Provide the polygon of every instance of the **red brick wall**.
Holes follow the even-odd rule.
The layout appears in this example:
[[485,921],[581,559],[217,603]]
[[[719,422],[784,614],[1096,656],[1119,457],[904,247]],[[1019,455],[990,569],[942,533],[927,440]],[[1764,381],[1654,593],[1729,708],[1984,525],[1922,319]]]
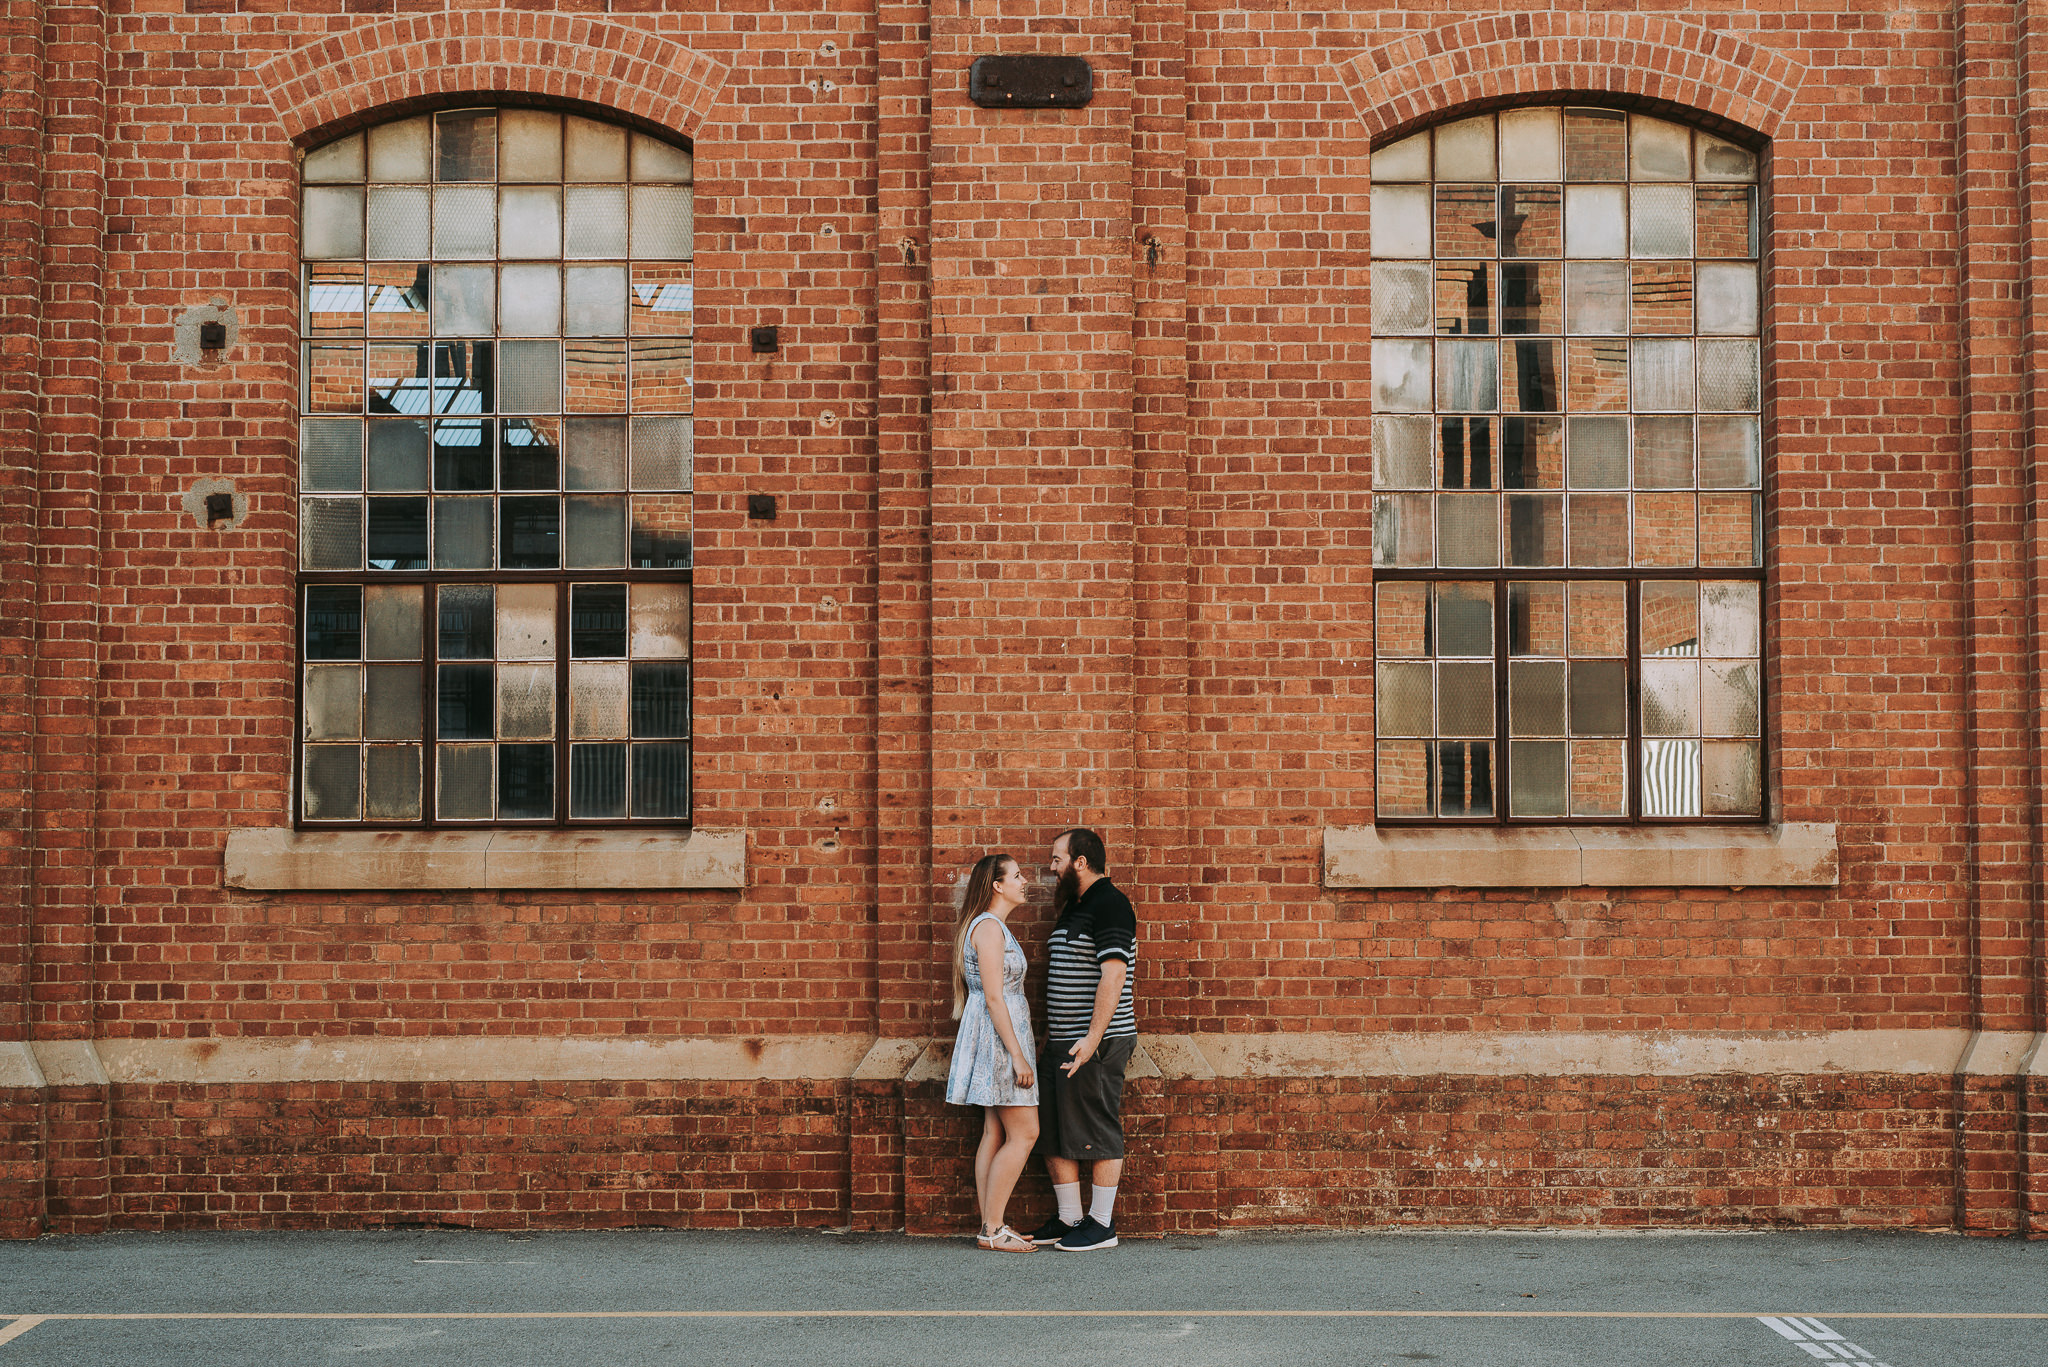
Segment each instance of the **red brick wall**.
[[[342,10],[254,1],[183,9],[0,5],[0,948],[0,1036],[943,1034],[949,888],[973,854],[1004,846],[1035,864],[1064,825],[1099,822],[1145,922],[1139,1009],[1150,1031],[2044,1029],[2040,771],[2040,386],[2043,158],[2040,34],[2007,5],[1637,11],[1290,8],[1079,0],[1022,11],[856,3]],[[696,818],[749,833],[744,893],[252,895],[219,886],[226,831],[286,821],[292,756],[295,151],[351,126],[484,91],[611,111],[692,139],[697,155]],[[1372,818],[1368,152],[1373,142],[1476,105],[1559,95],[1631,101],[1768,136],[1770,716],[1775,815],[1839,826],[1843,880],[1837,889],[1332,894],[1321,887],[1320,832]],[[1289,1216],[1302,1172],[1341,1219],[1942,1223],[2010,1229],[2041,1202],[2040,1114],[1992,1086],[1926,1102],[1923,1081],[1493,1082],[1144,1084],[1133,1212],[1159,1229]],[[681,1129],[561,1151],[537,1116],[612,1117],[620,1087],[178,1095],[55,1096],[0,1158],[0,1220],[18,1183],[41,1220],[168,1223],[392,1220],[453,1171],[441,1218],[602,1220],[825,1219],[928,1228],[957,1217],[969,1122],[915,1088],[864,1082],[835,1090],[765,1084],[703,1136],[767,1166],[687,1169]],[[1099,92],[1079,113],[979,111],[962,93],[973,56],[1034,49],[1088,55]],[[1406,1148],[1396,1117],[1473,1157],[1586,1176],[1539,1192],[1486,1172],[1455,1185]],[[175,360],[172,321],[219,298],[235,311],[236,344],[216,362]],[[178,506],[198,478],[230,478],[251,509],[233,529],[201,530]],[[776,1186],[774,1163],[831,1153],[839,1189]],[[664,1152],[676,1202],[603,1186]],[[1674,1138],[1697,1129],[1725,1142],[1726,1183]],[[1552,1120],[1524,1149],[1499,1128],[1532,1105]],[[500,1167],[472,1174],[455,1155],[481,1136]],[[781,327],[778,355],[749,352],[753,324]],[[1586,1135],[1605,1126],[1628,1159],[1610,1166]],[[745,518],[750,493],[777,496],[776,522]],[[833,1129],[801,1109],[831,1096]]]

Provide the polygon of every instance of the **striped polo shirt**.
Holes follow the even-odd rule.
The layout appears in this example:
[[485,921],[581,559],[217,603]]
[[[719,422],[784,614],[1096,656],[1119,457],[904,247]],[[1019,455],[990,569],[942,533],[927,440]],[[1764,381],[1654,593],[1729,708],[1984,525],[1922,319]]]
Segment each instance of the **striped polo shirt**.
[[1070,1041],[1083,1039],[1088,1033],[1104,961],[1115,958],[1128,965],[1120,1000],[1105,1033],[1105,1038],[1137,1036],[1132,997],[1136,955],[1136,920],[1130,900],[1104,876],[1082,893],[1054,927],[1048,943],[1047,998],[1046,1012],[1048,1040]]

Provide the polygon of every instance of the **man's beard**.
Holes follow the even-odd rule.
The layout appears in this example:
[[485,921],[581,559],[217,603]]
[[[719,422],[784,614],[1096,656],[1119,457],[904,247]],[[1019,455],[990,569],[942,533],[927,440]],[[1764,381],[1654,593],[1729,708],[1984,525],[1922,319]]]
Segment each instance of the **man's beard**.
[[1052,902],[1056,915],[1063,915],[1079,896],[1079,884],[1077,871],[1071,867],[1059,877],[1053,889]]

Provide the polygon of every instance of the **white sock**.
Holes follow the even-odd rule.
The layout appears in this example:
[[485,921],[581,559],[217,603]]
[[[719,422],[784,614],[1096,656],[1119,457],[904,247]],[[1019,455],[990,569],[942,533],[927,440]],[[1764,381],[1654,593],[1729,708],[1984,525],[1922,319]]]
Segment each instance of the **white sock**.
[[1092,1189],[1088,1215],[1099,1224],[1109,1227],[1113,1222],[1113,1212],[1117,1191],[1117,1187],[1096,1185]]
[[1080,1196],[1080,1183],[1076,1182],[1067,1184],[1053,1184],[1058,1210],[1058,1218],[1069,1225],[1078,1224],[1082,1218],[1082,1206]]

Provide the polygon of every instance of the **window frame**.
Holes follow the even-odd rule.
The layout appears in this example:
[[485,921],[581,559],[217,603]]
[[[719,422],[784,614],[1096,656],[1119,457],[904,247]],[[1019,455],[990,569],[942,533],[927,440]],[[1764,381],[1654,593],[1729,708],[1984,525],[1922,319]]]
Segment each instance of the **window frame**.
[[[558,501],[557,560],[567,559],[568,501],[576,497],[620,497],[626,501],[626,566],[538,569],[370,569],[305,569],[302,562],[305,499],[324,493],[302,487],[304,423],[309,419],[348,418],[367,424],[377,418],[366,409],[359,415],[315,410],[307,399],[309,345],[350,339],[311,330],[308,267],[333,262],[382,263],[364,252],[353,258],[308,257],[303,218],[296,224],[294,267],[294,415],[291,454],[294,521],[291,815],[293,830],[309,833],[476,833],[674,832],[694,829],[697,745],[695,705],[697,678],[694,581],[695,471],[684,488],[659,495],[688,503],[692,549],[686,566],[636,568],[632,564],[632,505],[637,493],[629,454],[624,486],[618,491],[569,489],[566,470],[558,463],[554,490],[506,490],[494,461],[490,490],[475,492],[491,499],[493,559],[497,558],[505,497],[552,497]],[[438,815],[436,786],[439,740],[439,650],[437,589],[456,584],[482,584],[495,588],[549,585],[555,590],[554,735],[545,741],[508,740],[495,734],[481,745],[546,744],[553,750],[553,814],[547,817],[459,819]],[[368,817],[324,819],[306,816],[306,750],[324,743],[308,739],[307,690],[309,659],[306,603],[309,589],[322,587],[379,588],[418,585],[422,594],[420,654],[412,660],[371,660],[361,647],[354,663],[363,670],[374,664],[417,665],[421,672],[419,738],[385,743],[419,746],[420,817],[413,820]],[[641,582],[682,587],[690,593],[684,654],[659,660],[686,670],[685,735],[644,738],[654,743],[680,741],[687,747],[682,816],[573,817],[570,813],[573,748],[578,745],[617,744],[626,749],[625,802],[631,811],[634,767],[633,699],[629,690],[625,737],[578,741],[570,732],[570,670],[575,658],[571,624],[572,585],[625,585],[627,596],[626,653],[589,658],[625,665],[629,679],[636,660],[632,652],[632,586]],[[629,158],[638,157],[632,139],[646,137],[693,157],[695,148],[686,140],[648,130],[609,111],[597,114],[559,107],[468,102],[392,113],[305,148],[294,187],[300,197],[311,186],[342,185],[364,188],[383,184],[364,171],[353,180],[308,180],[304,172],[304,159],[352,136],[367,139],[374,129],[426,118],[436,140],[441,116],[531,109],[608,126],[625,134]],[[442,186],[488,186],[494,192],[493,215],[501,213],[496,195],[505,186],[624,185],[628,195],[639,185],[689,188],[694,221],[695,180],[639,179],[630,164],[622,181],[571,181],[566,166],[553,181],[508,180],[497,170],[488,181],[442,180],[430,139],[427,178],[409,182],[431,197]],[[634,322],[631,289],[634,268],[640,264],[673,262],[689,267],[689,288],[695,291],[694,226],[685,257],[638,257],[629,242],[624,256],[591,259],[607,265],[615,260],[628,276],[627,326],[620,338],[630,359],[638,340],[660,341],[665,333],[642,339]],[[432,367],[443,343],[487,342],[497,347],[507,340],[500,321],[485,336],[441,335],[430,326],[420,337],[376,337],[366,328],[351,339],[361,345],[415,345],[425,349]],[[485,258],[442,256],[431,239],[420,259],[428,268],[443,263],[492,267],[494,310],[503,265],[535,259],[505,252],[495,229],[493,252]],[[682,414],[642,414],[630,403],[617,413],[572,414],[565,375],[558,414],[545,420],[560,424],[577,417],[614,418],[631,431],[640,416],[679,416],[695,430],[695,398]],[[696,387],[694,306],[682,337],[690,353],[689,381],[692,394]],[[432,442],[427,488],[417,494],[394,490],[395,496],[432,500],[449,492],[434,487]],[[554,338],[565,366],[569,345],[584,339],[558,324]],[[494,407],[475,417],[493,427],[519,418]],[[363,535],[368,536],[368,499],[379,495],[369,488],[366,447],[365,484],[355,496],[365,507]],[[552,258],[561,270],[588,262],[564,250]],[[362,749],[374,743],[359,728],[356,740],[333,742]],[[358,793],[358,812],[367,812],[367,780]],[[435,410],[418,416],[423,423],[452,416]],[[495,657],[475,662],[498,669],[508,662]],[[493,756],[494,789],[501,783]],[[565,283],[561,305],[566,315],[568,301]]]

